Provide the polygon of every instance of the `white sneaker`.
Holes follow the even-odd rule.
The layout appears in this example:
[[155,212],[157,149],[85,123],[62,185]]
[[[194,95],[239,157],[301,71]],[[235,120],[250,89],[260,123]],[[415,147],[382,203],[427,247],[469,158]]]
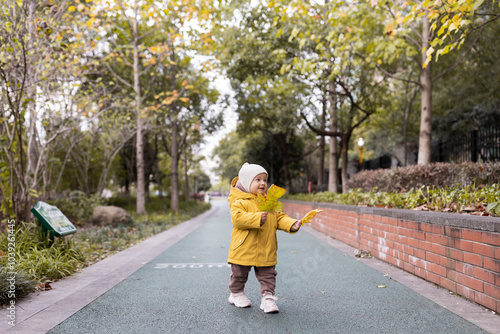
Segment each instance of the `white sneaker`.
[[279,299],[277,297],[270,294],[267,294],[262,297],[261,302],[260,309],[264,311],[264,313],[277,313],[280,311],[279,310],[275,302]]
[[251,306],[251,302],[250,301],[246,296],[244,292],[239,292],[241,293],[231,293],[228,300],[229,302],[237,307],[243,308]]

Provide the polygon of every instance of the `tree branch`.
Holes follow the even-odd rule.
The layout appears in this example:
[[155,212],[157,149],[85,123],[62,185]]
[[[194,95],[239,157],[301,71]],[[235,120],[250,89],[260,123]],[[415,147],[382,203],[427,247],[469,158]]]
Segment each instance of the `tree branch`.
[[309,128],[314,132],[319,135],[324,136],[339,136],[342,134],[339,132],[333,132],[319,129],[310,124],[305,115],[301,112],[301,116],[304,120]]
[[[133,27],[132,23],[129,18],[126,14],[126,12],[124,8],[121,0],[119,0],[117,1],[124,17],[125,17],[129,28],[129,30],[132,36],[133,36]],[[137,0],[136,0],[136,4],[137,2]]]
[[403,78],[401,78],[389,72],[377,64],[376,67],[381,71],[387,76],[400,81],[415,84],[420,86],[420,83],[416,81]]
[[475,45],[481,35],[482,29],[485,25],[482,25],[480,31],[477,36],[474,40],[469,47],[462,55],[454,64],[437,75],[436,77],[432,79],[432,83],[433,82],[437,80],[443,76],[457,67],[464,59],[470,52]]
[[128,87],[132,89],[134,89],[134,86],[129,83],[118,75],[111,67],[107,62],[106,64],[106,66],[111,73],[112,71],[113,76],[121,82]]

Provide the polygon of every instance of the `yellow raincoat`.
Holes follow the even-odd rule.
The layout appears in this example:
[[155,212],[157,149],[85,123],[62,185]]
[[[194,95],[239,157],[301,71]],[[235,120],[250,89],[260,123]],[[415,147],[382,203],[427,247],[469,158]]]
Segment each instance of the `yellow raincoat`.
[[268,214],[266,222],[262,226],[260,225],[262,212],[258,208],[256,199],[257,195],[245,192],[235,188],[238,178],[238,176],[232,180],[230,194],[228,198],[230,209],[231,219],[233,226],[228,259],[228,263],[249,266],[254,266],[263,267],[272,266],[277,264],[277,238],[276,233],[278,229],[291,233],[296,233],[290,231],[291,227],[297,220],[289,217],[282,212],[277,214]]

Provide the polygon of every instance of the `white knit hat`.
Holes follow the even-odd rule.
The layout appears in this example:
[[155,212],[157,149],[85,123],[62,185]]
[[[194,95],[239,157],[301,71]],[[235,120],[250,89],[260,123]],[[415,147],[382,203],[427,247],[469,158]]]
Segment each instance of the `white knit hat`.
[[250,192],[250,186],[252,182],[255,177],[256,176],[262,173],[268,174],[266,170],[261,166],[257,164],[250,164],[247,162],[245,163],[244,163],[239,172],[239,180],[244,188],[247,192]]

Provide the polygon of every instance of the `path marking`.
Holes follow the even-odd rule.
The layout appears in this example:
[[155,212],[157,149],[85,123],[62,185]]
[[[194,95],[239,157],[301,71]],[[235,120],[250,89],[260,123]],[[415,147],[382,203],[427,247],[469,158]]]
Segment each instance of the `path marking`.
[[207,267],[208,268],[221,268],[230,267],[230,265],[226,263],[157,263],[154,269],[164,269],[168,268],[179,269],[190,268],[194,269]]

